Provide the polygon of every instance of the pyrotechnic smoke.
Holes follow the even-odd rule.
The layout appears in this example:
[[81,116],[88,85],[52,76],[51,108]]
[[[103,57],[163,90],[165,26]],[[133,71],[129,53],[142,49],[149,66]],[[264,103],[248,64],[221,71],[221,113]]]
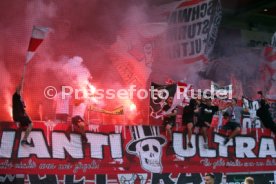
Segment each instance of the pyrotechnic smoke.
[[[145,57],[144,47],[131,47],[136,45],[132,43],[141,43],[145,44],[148,40],[141,35],[125,35],[131,29],[139,30],[139,24],[156,22],[160,19],[152,14],[154,5],[164,1],[148,1],[120,0],[116,1],[102,0],[55,1],[51,0],[45,1],[22,1],[0,1],[0,44],[0,73],[1,77],[0,102],[5,105],[1,106],[0,120],[10,120],[9,106],[11,102],[11,96],[21,77],[27,48],[33,25],[39,25],[48,27],[54,30],[43,42],[36,52],[36,54],[28,65],[25,78],[24,95],[27,106],[27,110],[33,119],[39,119],[39,110],[42,104],[44,116],[53,117],[52,101],[45,98],[43,92],[46,86],[57,86],[64,85],[83,86],[90,82],[97,88],[116,88],[115,84],[123,88],[127,88],[129,84],[124,80],[122,75],[114,65],[110,56],[110,47],[116,45],[119,35],[126,43],[127,47],[124,51],[122,58],[131,58],[131,67],[138,66],[137,76],[141,76],[142,81],[163,83],[168,77],[176,81],[185,79],[190,83],[196,84],[200,77],[197,72],[202,69],[202,62],[191,66],[166,60],[161,53],[153,53],[155,57],[152,66],[148,71],[144,70],[141,63],[140,56]],[[233,71],[237,78],[241,79],[244,85],[257,83],[256,78],[252,79],[252,73],[257,72],[259,59],[255,53],[243,51],[238,50],[219,59],[231,68],[226,70],[220,69],[214,65],[210,65],[206,72],[215,70],[204,77],[217,81],[222,80],[227,80],[227,75]],[[228,50],[236,46],[224,44],[221,49]],[[162,41],[153,43],[153,49],[162,46]],[[239,38],[231,38],[231,41]],[[130,71],[129,75],[135,73]],[[219,67],[223,68],[223,64]]]
[[[78,1],[5,1],[1,2],[0,10],[0,15],[1,51],[0,55],[1,67],[1,87],[0,91],[2,95],[0,99],[1,104],[7,104],[1,108],[0,120],[10,120],[10,114],[8,111],[13,91],[18,83],[22,74],[24,60],[33,25],[41,25],[51,28],[55,31],[47,36],[39,48],[31,62],[28,65],[25,78],[24,97],[27,106],[27,110],[33,119],[39,119],[39,114],[38,110],[42,104],[45,116],[53,117],[52,100],[45,99],[43,91],[46,86],[53,86],[58,87],[63,84],[76,86],[91,82],[91,73],[93,77],[92,82],[100,88],[112,87],[115,82],[122,83],[121,77],[111,63],[109,56],[106,52],[110,46],[116,41],[116,37],[129,22],[139,22],[146,17],[145,11],[131,11],[136,9],[143,10],[143,8],[135,8],[140,6],[134,1],[109,1],[105,0],[101,1],[80,0]],[[143,2],[142,7],[147,6]]]
[[[0,84],[1,94],[0,101],[3,101],[2,105],[0,109],[2,113],[0,114],[6,114],[8,115],[7,120],[11,120],[12,118],[12,102],[11,95],[12,97],[11,89],[12,87],[11,82],[10,75],[6,68],[3,64],[3,62],[0,62],[0,78],[6,80],[2,80],[2,81]],[[1,115],[0,117],[1,119]]]

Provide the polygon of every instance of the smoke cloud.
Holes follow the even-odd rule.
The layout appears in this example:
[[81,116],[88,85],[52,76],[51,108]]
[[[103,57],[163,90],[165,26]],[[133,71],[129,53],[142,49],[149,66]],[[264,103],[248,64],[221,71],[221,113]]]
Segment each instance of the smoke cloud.
[[53,1],[49,0],[45,1],[5,1],[1,2],[1,8],[0,16],[1,22],[0,26],[1,38],[0,69],[2,79],[0,93],[2,94],[0,100],[3,105],[0,108],[1,113],[0,120],[11,120],[10,114],[11,98],[16,86],[19,82],[21,77],[27,48],[33,25],[39,25],[48,27],[55,31],[49,34],[38,49],[32,61],[28,64],[25,78],[24,97],[27,106],[27,110],[33,119],[38,119],[39,116],[38,109],[42,104],[44,110],[44,114],[52,118],[53,116],[52,101],[45,98],[43,94],[44,88],[49,85],[57,87],[61,85],[69,85],[76,86],[91,82],[100,88],[111,87],[115,83],[122,85],[121,77],[117,72],[112,65],[107,52],[109,48],[116,40],[118,33],[125,26],[130,23],[146,22],[147,15],[146,10],[148,6],[146,3],[138,3],[134,1],[111,1],[105,0]]
[[[153,23],[162,23],[158,26],[166,26],[153,11],[155,7],[165,1],[149,1],[119,0],[115,1],[105,0],[83,0],[73,1],[61,0],[57,1],[51,0],[34,0],[24,1],[17,0],[13,1],[1,1],[0,12],[0,74],[2,80],[0,84],[0,101],[2,105],[0,109],[0,120],[11,120],[10,111],[12,95],[21,77],[27,49],[33,25],[47,26],[53,30],[45,39],[28,65],[25,78],[24,95],[28,112],[34,120],[39,118],[39,109],[43,108],[44,119],[53,117],[52,101],[44,97],[44,89],[48,86],[72,85],[77,87],[87,83],[90,83],[101,89],[111,88],[115,89],[128,87],[130,83],[124,78],[126,69],[120,69],[123,63],[116,63],[114,58],[121,58],[127,65],[130,72],[128,76],[134,73],[142,79],[142,86],[152,81],[162,83],[169,77],[176,81],[185,80],[189,83],[197,84],[199,80],[208,79],[216,81],[222,80],[229,81],[228,74],[233,73],[246,85],[249,81],[253,84],[260,82],[257,78],[252,79],[252,73],[256,73],[261,59],[258,55],[248,50],[231,52],[232,56],[224,52],[229,46],[224,45],[217,62],[210,63],[208,66],[202,63],[193,64],[175,63],[162,56],[164,53],[156,53],[158,47],[162,46],[167,41],[158,33],[150,39],[141,32],[141,25]],[[108,104],[114,104],[111,108],[116,107],[127,102],[116,101]],[[202,74],[198,75],[199,70],[203,70]],[[119,47],[123,52],[118,52]],[[119,41],[126,45],[120,45]],[[153,56],[154,62],[150,62]],[[136,67],[137,72],[133,72]]]

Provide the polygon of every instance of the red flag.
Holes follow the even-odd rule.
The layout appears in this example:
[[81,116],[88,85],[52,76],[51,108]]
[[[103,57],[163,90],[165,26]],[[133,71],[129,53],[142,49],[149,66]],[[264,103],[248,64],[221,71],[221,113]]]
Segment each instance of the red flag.
[[28,51],[26,57],[26,61],[24,62],[28,63],[29,63],[29,62],[32,58],[33,57],[35,52],[38,47],[42,42],[46,35],[49,31],[49,28],[44,27],[34,26],[32,31],[32,35],[29,43]]

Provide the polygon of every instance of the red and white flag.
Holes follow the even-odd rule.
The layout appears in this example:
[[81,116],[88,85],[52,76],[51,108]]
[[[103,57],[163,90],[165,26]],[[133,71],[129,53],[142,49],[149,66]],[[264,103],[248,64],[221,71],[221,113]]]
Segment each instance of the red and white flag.
[[177,106],[183,104],[181,105],[185,105],[184,106],[188,104],[190,100],[190,96],[191,97],[189,93],[190,93],[190,90],[194,87],[190,84],[188,84],[184,82],[179,82],[181,81],[177,82],[177,86],[176,93],[175,93],[173,101],[172,108],[173,109]]
[[29,43],[28,51],[26,57],[26,64],[29,63],[29,62],[32,58],[34,56],[35,52],[38,47],[42,42],[46,35],[49,31],[49,28],[37,26],[34,26],[32,31],[32,35]]

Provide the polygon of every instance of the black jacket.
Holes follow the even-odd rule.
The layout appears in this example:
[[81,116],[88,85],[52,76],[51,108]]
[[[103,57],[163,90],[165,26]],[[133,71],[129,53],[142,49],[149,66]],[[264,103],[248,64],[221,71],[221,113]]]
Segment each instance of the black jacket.
[[16,121],[20,118],[20,117],[25,116],[25,105],[22,99],[21,100],[21,96],[15,92],[13,95],[12,100],[12,106],[13,120]]
[[270,128],[274,126],[275,126],[275,124],[273,120],[270,112],[269,109],[270,108],[268,104],[264,104],[266,105],[260,107],[257,111],[257,116],[259,117],[263,124],[266,128]]

